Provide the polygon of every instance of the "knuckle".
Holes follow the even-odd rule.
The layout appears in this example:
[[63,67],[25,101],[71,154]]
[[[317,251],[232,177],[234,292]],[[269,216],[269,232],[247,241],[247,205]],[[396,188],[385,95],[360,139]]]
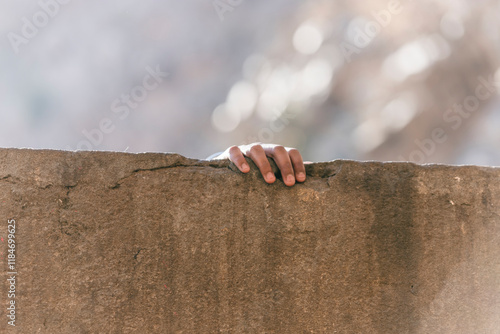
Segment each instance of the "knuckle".
[[299,151],[297,149],[293,148],[288,151],[288,152],[290,156],[291,157],[295,159],[301,159],[301,155]]
[[286,148],[285,150],[284,146],[279,145],[274,147],[274,151],[277,153],[286,153]]
[[263,147],[259,144],[258,145],[254,145],[250,148],[250,152],[253,154],[260,154],[264,152],[264,151]]
[[240,151],[239,147],[235,145],[233,147],[232,145],[229,149],[229,153],[233,154],[235,153],[239,153]]

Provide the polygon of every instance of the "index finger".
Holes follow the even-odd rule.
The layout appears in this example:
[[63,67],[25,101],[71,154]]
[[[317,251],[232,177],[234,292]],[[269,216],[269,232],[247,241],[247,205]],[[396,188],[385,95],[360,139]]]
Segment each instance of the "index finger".
[[250,168],[243,154],[238,146],[233,146],[229,148],[229,159],[239,168],[241,172],[246,173],[250,171]]

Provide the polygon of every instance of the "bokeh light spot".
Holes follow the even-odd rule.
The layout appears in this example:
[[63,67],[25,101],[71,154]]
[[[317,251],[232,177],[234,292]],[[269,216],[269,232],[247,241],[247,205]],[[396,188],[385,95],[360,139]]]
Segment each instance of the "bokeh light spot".
[[321,46],[323,42],[323,35],[319,28],[315,25],[311,23],[305,22],[295,31],[293,38],[293,45],[297,51],[303,54],[309,55],[313,54],[318,51]]

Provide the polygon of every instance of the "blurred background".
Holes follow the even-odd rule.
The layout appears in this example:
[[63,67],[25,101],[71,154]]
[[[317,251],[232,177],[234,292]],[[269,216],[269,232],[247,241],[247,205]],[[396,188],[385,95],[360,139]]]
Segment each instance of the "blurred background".
[[0,146],[60,149],[141,152],[175,152],[193,158],[203,159],[230,146],[260,141],[300,148],[306,161],[345,159],[488,165],[500,165],[500,0],[347,1],[249,0],[134,1],[58,0],[0,1]]

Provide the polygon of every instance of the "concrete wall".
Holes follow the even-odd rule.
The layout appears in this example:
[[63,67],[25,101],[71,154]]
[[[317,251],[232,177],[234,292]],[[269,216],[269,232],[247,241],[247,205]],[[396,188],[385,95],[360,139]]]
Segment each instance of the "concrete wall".
[[[136,154],[93,152],[74,153],[70,152],[0,149],[0,225],[2,264],[0,333],[404,333],[499,333],[500,323],[500,170],[496,168],[439,166],[419,166],[415,164],[337,161],[307,165],[308,181],[288,189],[279,179],[274,185],[267,185],[256,170],[244,176],[226,161],[213,162],[192,160],[174,154]],[[9,240],[15,240],[15,265],[9,270],[7,261]],[[15,327],[8,324],[10,302],[15,301]]]

